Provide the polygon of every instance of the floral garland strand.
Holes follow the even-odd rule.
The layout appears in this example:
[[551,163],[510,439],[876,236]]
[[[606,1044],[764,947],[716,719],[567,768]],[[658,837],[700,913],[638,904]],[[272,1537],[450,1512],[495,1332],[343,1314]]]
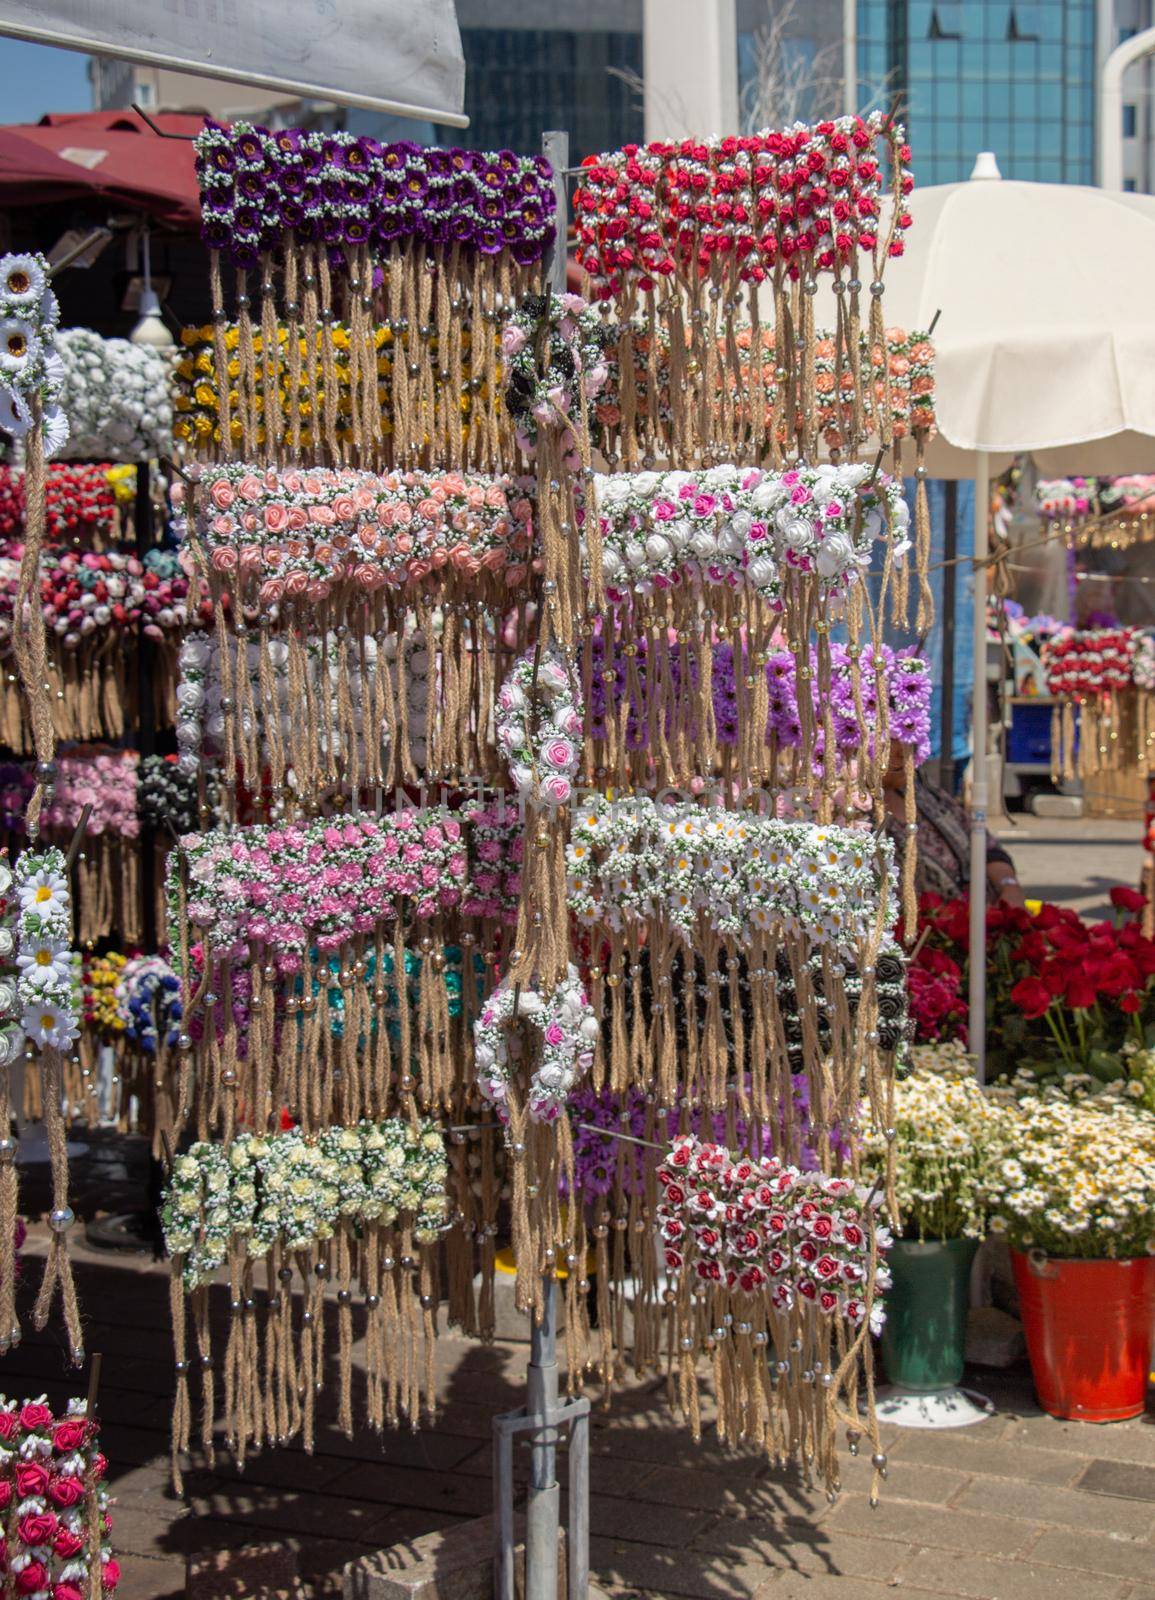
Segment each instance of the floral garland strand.
[[[172,1264],[178,1397],[173,1440],[174,1473],[180,1478],[180,1455],[189,1445],[187,1322],[195,1328],[202,1370],[212,1367],[206,1312],[211,1276],[227,1265],[233,1289],[233,1319],[224,1366],[229,1445],[241,1455],[300,1434],[306,1449],[313,1448],[315,1394],[325,1367],[325,1286],[336,1286],[338,1332],[338,1423],[347,1434],[353,1433],[353,1301],[356,1294],[365,1312],[365,1398],[356,1409],[377,1429],[405,1421],[414,1426],[433,1406],[432,1341],[436,1334],[437,1243],[450,1224],[445,1136],[436,1122],[365,1119],[353,1125],[239,1136],[226,1145],[198,1142],[176,1159],[162,1206],[162,1224]],[[255,1274],[263,1265],[269,1285],[259,1313],[253,1292]],[[249,1340],[261,1337],[261,1317],[268,1362],[248,1360]],[[205,1427],[214,1425],[215,1388],[204,1383]],[[292,1314],[295,1286],[305,1301],[300,1319]],[[317,1375],[303,1386],[297,1383],[301,1372]]]
[[[867,1401],[872,1393],[870,1332],[877,1332],[883,1317],[881,1293],[890,1283],[884,1257],[891,1235],[873,1216],[883,1197],[850,1179],[803,1173],[772,1156],[755,1158],[686,1135],[676,1138],[657,1172],[660,1193],[657,1216],[673,1303],[679,1402],[698,1439],[697,1362],[705,1353],[718,1380],[719,1436],[728,1442],[755,1437],[774,1459],[800,1448],[832,1491],[838,1484],[836,1429],[839,1421],[871,1435],[876,1463],[883,1458],[872,1409],[863,1422],[858,1411],[859,1363],[865,1364]],[[762,1372],[771,1346],[777,1355],[775,1385],[769,1387]],[[801,1418],[805,1439],[796,1437]]]
[[[300,413],[258,404],[282,385],[299,394],[303,372],[309,389],[314,457],[334,465],[350,456],[340,441],[335,329],[347,329],[353,457],[363,465],[464,464],[466,449],[479,469],[490,470],[508,455],[509,427],[500,410],[495,342],[479,333],[499,324],[503,312],[531,287],[555,233],[553,173],[545,160],[504,151],[424,150],[411,143],[386,144],[349,134],[284,129],[271,133],[241,120],[228,129],[209,121],[196,143],[204,241],[209,249],[214,355],[222,452],[253,460],[265,423],[264,459],[299,460],[302,433]],[[391,362],[388,396],[379,393],[377,328],[385,323],[405,356]],[[237,343],[230,352],[221,265],[226,258],[235,270]],[[469,441],[463,437],[460,397],[470,394]],[[249,296],[250,275],[258,272],[259,295]]]
[[[551,988],[540,982],[516,983],[506,976],[484,1005],[474,1027],[474,1061],[478,1087],[507,1127],[513,1167],[512,1238],[518,1269],[514,1298],[520,1309],[535,1309],[540,1302],[542,1276],[559,1255],[575,1262],[585,1256],[583,1225],[575,1207],[563,1212],[559,1194],[574,1190],[572,1142],[564,1105],[579,1076],[590,1072],[600,1029],[576,966],[569,964],[563,979]],[[567,1285],[570,1313],[577,1314],[577,1274],[571,1271]],[[530,1042],[520,1024],[528,1021],[541,1043]]]
[[607,382],[610,373],[605,357],[611,335],[601,317],[580,296],[568,293],[561,295],[534,295],[523,300],[505,326],[500,344],[505,361],[505,401],[515,429],[516,442],[527,456],[534,456],[541,429],[561,429],[561,446],[565,466],[577,471],[582,465],[578,434],[588,427],[583,421]]
[[553,811],[569,802],[579,762],[583,719],[582,702],[559,651],[553,650],[540,659],[531,651],[517,660],[497,696],[495,735],[499,750],[509,764],[510,777],[521,802],[534,808]]
[[0,429],[21,441],[34,427],[42,433],[45,456],[59,455],[69,437],[69,421],[60,401],[65,369],[56,344],[60,308],[50,285],[51,267],[42,254],[19,253],[0,256]]
[[[72,951],[72,905],[66,857],[58,848],[41,850],[33,846],[16,858],[13,886],[18,907],[16,934],[17,989],[22,1006],[21,1027],[29,1042],[38,1046],[41,1054],[42,1094],[52,1173],[51,1239],[45,1270],[33,1315],[38,1330],[46,1326],[55,1290],[59,1284],[73,1363],[81,1365],[84,1359],[82,1329],[65,1235],[76,1218],[68,1202],[68,1167],[63,1110],[63,1052],[70,1050],[80,1031],[80,960]],[[9,1199],[15,1205],[15,1173],[9,1161],[0,1178],[0,1220],[8,1216]],[[3,1070],[0,1109],[6,1113],[11,1101],[7,1069]],[[6,1308],[6,1267],[0,1267],[0,1315]],[[8,1172],[13,1175],[10,1196],[5,1187]],[[0,1243],[0,1254],[6,1261],[12,1255]]]
[[106,1482],[107,1462],[99,1448],[97,1422],[88,1418],[86,1400],[70,1399],[64,1416],[56,1416],[43,1396],[22,1402],[0,1396],[0,1504],[5,1512],[6,1530],[0,1542],[0,1560],[13,1585],[10,1592],[40,1600],[88,1600],[91,1595],[112,1595],[120,1582],[120,1567],[111,1550]]

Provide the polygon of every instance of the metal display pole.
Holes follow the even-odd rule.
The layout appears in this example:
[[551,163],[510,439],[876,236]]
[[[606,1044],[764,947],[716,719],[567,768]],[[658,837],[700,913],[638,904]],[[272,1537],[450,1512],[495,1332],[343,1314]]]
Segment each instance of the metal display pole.
[[[494,1418],[494,1482],[496,1550],[495,1592],[498,1600],[516,1600],[513,1447],[518,1434],[528,1434],[531,1452],[526,1517],[524,1597],[528,1600],[557,1600],[561,1492],[557,1477],[557,1448],[561,1427],[569,1427],[569,1477],[566,1580],[567,1600],[586,1600],[588,1586],[589,1500],[589,1399],[582,1398],[558,1403],[557,1330],[557,1278],[551,1273],[544,1278],[540,1320],[533,1321],[525,1407]],[[548,292],[563,293],[566,287],[566,267],[568,132],[545,132],[542,150],[554,173],[557,237],[547,269]]]
[[954,713],[957,556],[958,502],[958,482],[949,479],[944,485],[943,591],[941,613],[940,679],[941,691],[939,783],[950,794],[955,792],[954,733]]
[[973,686],[972,732],[972,778],[970,812],[969,1047],[978,1084],[985,1083],[986,1009],[986,834],[988,799],[988,702],[986,620],[989,496],[988,458],[982,451],[977,455],[974,481]]

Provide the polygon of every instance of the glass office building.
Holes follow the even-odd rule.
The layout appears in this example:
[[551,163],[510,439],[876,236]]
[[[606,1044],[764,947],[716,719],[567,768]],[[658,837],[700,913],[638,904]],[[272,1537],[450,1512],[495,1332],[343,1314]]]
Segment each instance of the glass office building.
[[937,184],[967,179],[979,150],[995,151],[1004,178],[1093,184],[1096,59],[1095,0],[1036,0],[1032,3],[1012,3],[1008,0],[858,0],[858,73],[861,99],[887,103],[897,93],[905,106],[919,184]]

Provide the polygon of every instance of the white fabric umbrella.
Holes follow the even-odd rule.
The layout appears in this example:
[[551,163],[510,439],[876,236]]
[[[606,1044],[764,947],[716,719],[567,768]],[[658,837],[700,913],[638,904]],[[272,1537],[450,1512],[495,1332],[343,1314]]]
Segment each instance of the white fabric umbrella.
[[941,439],[931,444],[927,471],[936,476],[972,476],[976,452],[987,454],[989,470],[1000,471],[1013,453],[1032,452],[1042,471],[1119,473],[1151,466],[1155,450],[1155,197],[1088,188],[1001,180],[991,156],[981,157],[971,181],[913,191],[905,255],[888,264],[883,304],[886,321],[909,329],[924,328],[941,312],[936,331],[936,416]]
[[[970,181],[913,191],[904,257],[888,264],[883,304],[886,323],[911,330],[928,328],[937,313],[935,407],[939,435],[927,450],[927,472],[934,477],[974,477],[976,509],[988,503],[990,473],[1002,471],[1014,454],[1031,452],[1043,472],[1117,474],[1155,467],[1155,196],[1002,180],[993,154],[980,154]],[[984,949],[987,705],[985,689],[987,518],[976,516],[971,894],[971,950]],[[984,1071],[985,965],[978,959],[970,964],[970,1039],[980,1080]]]

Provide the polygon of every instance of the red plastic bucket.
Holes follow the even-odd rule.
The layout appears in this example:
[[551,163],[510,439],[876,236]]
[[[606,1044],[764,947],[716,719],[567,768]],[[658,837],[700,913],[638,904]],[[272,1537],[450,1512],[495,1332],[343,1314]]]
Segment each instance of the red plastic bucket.
[[1098,1422],[1122,1420],[1140,1414],[1144,1408],[1155,1318],[1155,1257],[1130,1260],[1066,1260],[1013,1251],[1013,1266],[1035,1389],[1044,1411],[1059,1418]]

